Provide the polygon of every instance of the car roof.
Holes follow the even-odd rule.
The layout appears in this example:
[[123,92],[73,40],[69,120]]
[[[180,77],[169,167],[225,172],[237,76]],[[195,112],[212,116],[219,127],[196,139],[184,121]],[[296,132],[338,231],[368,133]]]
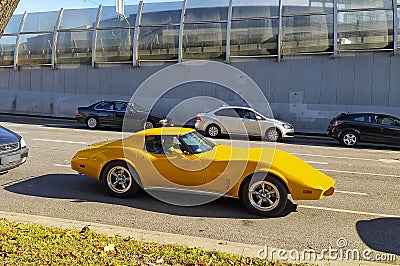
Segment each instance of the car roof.
[[224,109],[232,109],[237,108],[250,110],[254,111],[254,109],[249,107],[239,106],[223,106],[213,111]]
[[393,116],[393,115],[381,113],[364,112],[350,113],[343,113],[345,112],[341,113],[341,114],[346,115],[380,115]]

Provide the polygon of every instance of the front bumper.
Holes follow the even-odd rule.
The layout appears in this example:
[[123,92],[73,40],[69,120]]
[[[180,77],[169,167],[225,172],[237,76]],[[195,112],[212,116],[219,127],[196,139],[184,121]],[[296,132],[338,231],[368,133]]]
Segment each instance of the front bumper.
[[294,136],[294,128],[292,129],[285,129],[284,127],[282,134],[282,138],[293,138]]
[[26,147],[23,148],[13,152],[5,153],[0,155],[0,173],[3,173],[7,171],[17,167],[23,164],[26,160],[28,156],[29,151],[30,150]]

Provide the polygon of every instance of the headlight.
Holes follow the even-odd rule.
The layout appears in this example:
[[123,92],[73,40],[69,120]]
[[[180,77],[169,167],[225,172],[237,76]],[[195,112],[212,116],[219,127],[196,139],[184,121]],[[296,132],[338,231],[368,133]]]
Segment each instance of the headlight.
[[293,129],[293,126],[289,124],[282,124],[282,126],[286,129]]
[[164,120],[159,120],[159,124],[163,124],[168,123],[168,120],[166,119],[162,119]]
[[20,142],[20,147],[22,148],[26,147],[26,143],[24,139],[24,138],[21,137]]

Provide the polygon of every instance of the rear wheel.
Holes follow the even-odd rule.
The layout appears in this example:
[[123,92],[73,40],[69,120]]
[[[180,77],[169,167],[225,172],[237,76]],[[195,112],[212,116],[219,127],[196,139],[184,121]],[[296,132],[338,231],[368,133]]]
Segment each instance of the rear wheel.
[[151,129],[155,127],[155,123],[151,121],[146,121],[144,125],[144,130]]
[[114,162],[108,164],[104,169],[102,175],[102,181],[105,186],[110,194],[115,197],[121,198],[125,198],[134,195],[140,188],[135,179],[135,174],[137,173],[132,173],[127,163],[120,161]]
[[221,131],[220,127],[214,124],[212,124],[207,127],[206,132],[209,137],[215,138],[220,136],[221,132]]
[[288,194],[286,189],[281,180],[276,177],[272,175],[268,175],[263,179],[253,180],[253,178],[248,178],[243,185],[243,189],[241,190],[240,197],[243,203],[248,210],[253,213],[262,216],[275,216],[281,213],[285,209],[288,199]]
[[270,128],[266,131],[265,138],[268,141],[274,142],[278,141],[281,137],[281,135],[280,131],[276,128]]
[[351,147],[356,145],[358,143],[359,139],[358,135],[354,132],[352,131],[348,131],[344,133],[343,133],[340,138],[340,142],[345,146]]
[[94,129],[99,127],[99,123],[98,118],[94,117],[89,117],[88,119],[87,117],[86,123],[87,127],[91,129]]

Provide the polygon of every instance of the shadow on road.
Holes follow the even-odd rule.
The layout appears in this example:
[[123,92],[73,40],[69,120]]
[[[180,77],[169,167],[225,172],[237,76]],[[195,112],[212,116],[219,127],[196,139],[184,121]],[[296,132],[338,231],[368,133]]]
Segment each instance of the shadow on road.
[[[264,218],[255,215],[249,214],[238,199],[230,198],[221,198],[213,202],[203,205],[191,207],[182,207],[168,204],[160,201],[152,197],[143,191],[131,198],[123,199],[114,198],[108,195],[102,184],[95,180],[86,176],[70,174],[52,174],[41,176],[9,185],[4,188],[7,191],[19,194],[46,198],[65,199],[69,199],[74,202],[96,202],[120,205],[150,211],[180,216],[202,217],[223,218],[256,219]],[[296,212],[297,205],[289,201],[286,208],[280,217],[286,216],[292,212]]]
[[370,248],[377,251],[393,254],[400,255],[400,218],[378,218],[380,219],[365,220],[357,222],[356,227],[358,233],[363,242]]

